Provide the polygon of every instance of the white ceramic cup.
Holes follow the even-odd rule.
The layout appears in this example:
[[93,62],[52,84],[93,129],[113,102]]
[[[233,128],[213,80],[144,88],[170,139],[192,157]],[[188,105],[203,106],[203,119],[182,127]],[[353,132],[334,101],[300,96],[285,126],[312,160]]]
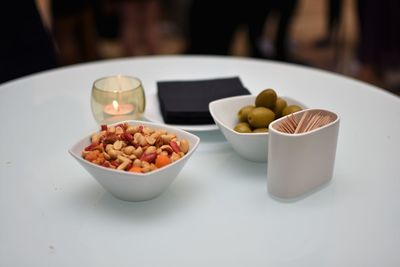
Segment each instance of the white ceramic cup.
[[286,119],[286,117],[277,120],[270,124],[269,129],[268,161],[267,182],[267,188],[269,193],[276,198],[289,199],[299,198],[321,186],[331,180],[333,174],[337,143],[340,117],[334,112],[321,109],[307,109],[292,114],[298,119],[302,116],[304,112],[322,112],[330,115],[333,119],[327,124],[321,127],[307,132],[293,134],[280,132],[277,127],[282,120]]

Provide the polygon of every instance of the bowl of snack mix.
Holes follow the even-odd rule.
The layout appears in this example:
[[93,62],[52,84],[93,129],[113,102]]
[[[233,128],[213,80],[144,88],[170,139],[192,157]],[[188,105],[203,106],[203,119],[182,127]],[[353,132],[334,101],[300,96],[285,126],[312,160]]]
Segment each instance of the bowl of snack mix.
[[101,185],[116,198],[128,201],[140,201],[149,200],[157,197],[163,193],[175,179],[198,147],[200,140],[197,136],[178,128],[156,123],[132,120],[109,125],[101,125],[98,131],[86,136],[73,145],[68,151]]

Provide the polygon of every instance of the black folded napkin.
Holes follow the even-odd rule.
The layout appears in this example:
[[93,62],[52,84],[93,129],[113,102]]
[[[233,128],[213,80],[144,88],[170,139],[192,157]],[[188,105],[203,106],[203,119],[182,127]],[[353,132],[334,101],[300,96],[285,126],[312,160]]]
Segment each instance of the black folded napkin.
[[214,122],[209,112],[208,106],[210,102],[219,99],[232,96],[251,94],[242,84],[238,77],[231,77],[229,78],[223,78],[204,80],[180,81],[163,81],[157,82],[157,89],[161,112],[165,123],[174,124],[185,124],[189,125],[202,124],[213,124]]

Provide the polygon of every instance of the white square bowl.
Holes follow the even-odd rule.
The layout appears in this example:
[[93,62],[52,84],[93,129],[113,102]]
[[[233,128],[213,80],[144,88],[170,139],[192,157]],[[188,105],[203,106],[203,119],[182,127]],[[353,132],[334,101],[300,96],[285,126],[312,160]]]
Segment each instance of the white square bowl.
[[162,129],[172,134],[176,134],[178,140],[186,139],[189,144],[189,150],[182,158],[163,167],[147,173],[136,173],[112,169],[97,165],[86,160],[81,156],[81,152],[91,143],[90,139],[91,135],[87,135],[81,139],[69,149],[69,153],[101,184],[103,188],[117,198],[122,200],[131,201],[140,201],[149,200],[155,198],[163,193],[175,179],[197,148],[200,141],[199,137],[183,130],[163,124],[131,120],[133,121],[124,121],[132,125],[141,125],[149,127],[153,129]]
[[[262,133],[240,133],[233,130],[238,121],[237,112],[243,107],[247,105],[254,105],[256,97],[255,95],[243,95],[241,96],[237,96],[220,99],[210,102],[209,107],[209,111],[215,122],[227,140],[232,146],[235,151],[242,157],[248,160],[258,162],[266,162],[268,154],[268,132]],[[288,105],[297,105],[305,109],[305,105],[291,98],[283,96],[282,98],[286,100]]]

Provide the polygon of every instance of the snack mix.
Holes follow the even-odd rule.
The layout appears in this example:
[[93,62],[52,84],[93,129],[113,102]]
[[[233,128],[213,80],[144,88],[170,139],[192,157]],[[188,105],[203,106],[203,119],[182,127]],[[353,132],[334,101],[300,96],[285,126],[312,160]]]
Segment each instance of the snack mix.
[[102,125],[100,132],[96,133],[91,136],[91,144],[82,151],[82,156],[84,159],[101,166],[114,169],[139,173],[146,173],[163,167],[183,157],[189,151],[189,144],[187,140],[177,140],[176,134],[171,134],[164,130],[157,130],[141,125],[131,125],[127,123],[122,123],[115,126]]

